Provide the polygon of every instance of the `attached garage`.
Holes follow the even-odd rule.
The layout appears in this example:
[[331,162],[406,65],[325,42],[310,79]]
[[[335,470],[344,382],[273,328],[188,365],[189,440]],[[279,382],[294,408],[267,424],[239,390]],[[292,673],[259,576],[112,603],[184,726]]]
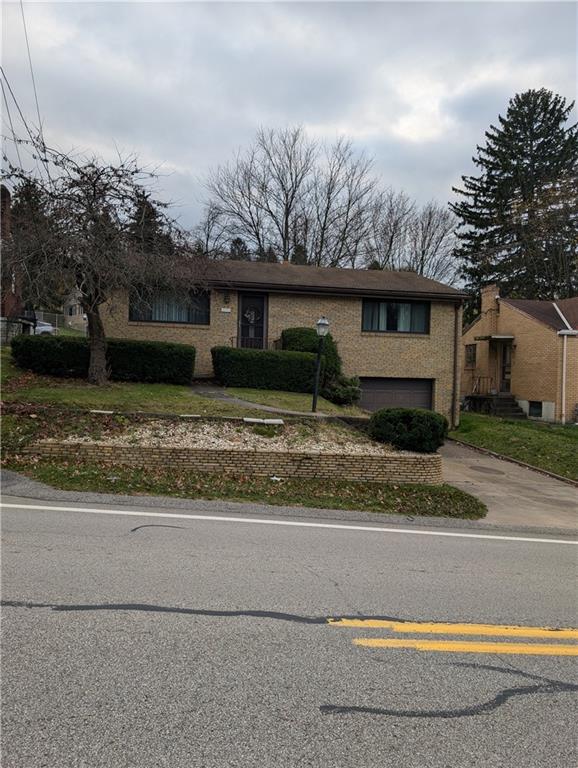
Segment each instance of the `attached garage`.
[[370,412],[389,407],[406,407],[431,409],[433,401],[433,379],[387,378],[371,378],[367,377],[359,379],[362,392],[360,406]]

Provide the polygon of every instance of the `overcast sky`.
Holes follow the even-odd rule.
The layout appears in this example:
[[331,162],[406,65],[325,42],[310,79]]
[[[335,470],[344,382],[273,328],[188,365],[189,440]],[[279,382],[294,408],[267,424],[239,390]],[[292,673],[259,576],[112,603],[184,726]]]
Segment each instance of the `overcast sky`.
[[[345,3],[93,2],[24,3],[46,141],[63,149],[74,148],[109,156],[116,150],[136,152],[144,163],[160,164],[168,176],[161,181],[164,196],[178,202],[183,224],[196,224],[203,195],[202,179],[208,168],[230,158],[238,147],[248,145],[259,126],[276,127],[301,123],[313,136],[329,140],[343,133],[375,159],[375,170],[385,184],[402,189],[421,202],[433,198],[445,204],[461,174],[471,170],[470,158],[485,129],[505,111],[509,97],[522,90],[545,86],[572,100],[576,94],[577,10],[576,3],[362,2]],[[3,3],[3,66],[27,119],[35,123],[35,110],[19,4]],[[9,130],[3,113],[3,134]]]

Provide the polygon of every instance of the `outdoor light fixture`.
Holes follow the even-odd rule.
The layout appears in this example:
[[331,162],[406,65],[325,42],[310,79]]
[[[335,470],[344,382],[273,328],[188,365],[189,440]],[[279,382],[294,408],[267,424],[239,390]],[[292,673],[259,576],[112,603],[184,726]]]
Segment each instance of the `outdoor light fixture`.
[[321,316],[316,323],[316,330],[319,340],[317,354],[314,388],[312,406],[312,412],[316,413],[318,396],[321,362],[325,336],[329,333],[329,321],[325,316]]
[[329,330],[329,321],[325,316],[321,316],[318,320],[316,324],[316,330],[318,336],[322,337],[326,336]]

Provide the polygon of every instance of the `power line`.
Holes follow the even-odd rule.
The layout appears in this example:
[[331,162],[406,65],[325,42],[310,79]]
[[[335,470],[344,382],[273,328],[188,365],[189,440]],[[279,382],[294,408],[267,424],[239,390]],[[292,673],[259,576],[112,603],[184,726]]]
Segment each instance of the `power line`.
[[48,162],[45,156],[45,145],[42,139],[40,143],[40,153],[38,151],[38,138],[34,136],[25,118],[4,70],[0,64],[0,73],[4,80],[23,124],[30,138],[30,143],[33,149],[36,150],[36,154],[32,153],[39,175],[42,176],[37,155],[41,154],[40,158],[44,165],[49,182],[52,183],[52,179],[48,167]]
[[23,0],[20,0],[20,6],[22,18],[27,51],[31,77],[33,88],[38,119],[38,128],[42,144],[44,144],[43,129],[39,106],[38,96],[32,61],[25,17],[23,4]]
[[8,118],[9,123],[12,134],[13,140],[15,145],[17,156],[22,169],[23,165],[20,153],[19,144],[14,128],[9,105],[4,87],[4,83],[0,79],[0,84]]

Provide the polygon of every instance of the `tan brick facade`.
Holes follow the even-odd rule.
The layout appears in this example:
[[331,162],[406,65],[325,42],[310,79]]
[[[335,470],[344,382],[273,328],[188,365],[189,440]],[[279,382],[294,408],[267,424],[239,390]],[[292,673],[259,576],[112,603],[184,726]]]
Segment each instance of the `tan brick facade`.
[[[526,411],[531,400],[543,403],[543,419],[560,421],[562,414],[562,363],[563,341],[555,329],[499,299],[497,286],[489,286],[482,294],[481,316],[462,334],[463,363],[461,385],[461,396],[473,393],[475,378],[480,377],[490,379],[494,390],[499,391],[501,375],[501,343],[512,344],[510,391]],[[566,421],[572,420],[578,403],[578,338],[568,336],[567,343],[566,407]],[[476,367],[467,367],[465,346],[476,344]],[[501,342],[476,339],[490,334],[512,336],[514,340]]]
[[113,466],[121,465],[148,468],[183,470],[192,472],[267,477],[339,479],[381,483],[419,483],[438,484],[442,482],[441,456],[437,454],[398,453],[384,456],[266,451],[257,451],[214,449],[183,449],[134,446],[106,446],[87,443],[78,444],[45,442],[31,446],[26,452],[43,457],[101,462]]
[[[329,318],[331,334],[337,343],[344,366],[344,373],[349,376],[371,377],[418,378],[433,379],[433,408],[451,420],[454,366],[455,305],[451,302],[431,301],[430,334],[388,333],[362,332],[362,297],[334,297],[270,292],[268,296],[267,325],[268,343],[279,339],[283,328],[305,326],[313,327],[321,314]],[[232,345],[237,335],[238,311],[238,299],[236,291],[212,290],[211,295],[210,326],[132,322],[128,320],[128,308],[126,300],[117,300],[109,312],[103,313],[107,337],[144,339],[168,341],[195,345],[197,352],[195,375],[200,377],[212,375],[210,348],[217,345]],[[461,309],[459,311],[457,328],[461,328]]]

